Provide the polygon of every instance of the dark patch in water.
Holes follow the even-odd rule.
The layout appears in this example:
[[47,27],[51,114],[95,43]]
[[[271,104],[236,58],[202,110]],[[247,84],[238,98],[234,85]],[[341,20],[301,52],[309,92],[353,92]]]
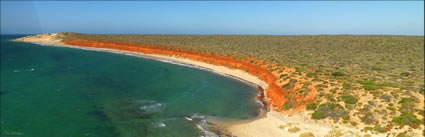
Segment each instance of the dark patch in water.
[[128,109],[121,110],[122,114],[121,112],[121,119],[124,120],[141,119],[148,119],[152,116],[144,111],[136,109],[130,109],[132,108]]
[[[204,117],[185,116],[186,117],[188,118],[189,117],[192,119],[191,122],[194,126],[193,128],[198,128],[197,125],[201,126],[202,128],[208,132],[212,133],[220,137],[234,137],[230,132],[221,127],[213,123],[206,121]],[[205,135],[203,136],[208,136],[207,133],[201,133]]]
[[89,112],[88,114],[90,115],[94,115],[102,121],[106,122],[104,123],[106,124],[98,125],[94,128],[99,129],[104,129],[109,132],[110,132],[111,135],[117,137],[119,136],[119,132],[114,127],[112,123],[112,120],[105,114],[103,110],[104,110],[103,107],[100,107],[94,106],[93,112]]
[[216,125],[210,122],[206,122],[208,123],[208,130],[213,133],[219,136],[220,137],[234,137],[231,133],[223,128]]
[[89,112],[89,114],[97,116],[100,120],[105,121],[111,121],[111,119],[107,117],[107,115],[103,112],[103,108],[101,107],[97,107],[95,106],[93,110],[94,110],[93,112]]
[[140,109],[141,104],[136,102],[129,99],[117,99],[109,101],[105,104],[104,109],[97,109],[101,112],[97,112],[99,117],[103,117],[111,121],[113,127],[119,132],[119,136],[126,137],[141,137],[148,136],[152,134],[151,127],[153,117],[157,112],[150,112]]

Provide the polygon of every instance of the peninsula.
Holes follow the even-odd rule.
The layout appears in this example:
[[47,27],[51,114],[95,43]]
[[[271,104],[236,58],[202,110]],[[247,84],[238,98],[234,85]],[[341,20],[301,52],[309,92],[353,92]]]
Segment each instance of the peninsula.
[[16,39],[15,41],[39,43],[44,45],[69,47],[139,55],[162,60],[166,60],[189,64],[211,69],[224,74],[233,76],[258,85],[260,93],[257,97],[269,110],[265,116],[251,121],[233,124],[218,124],[224,127],[233,135],[243,137],[269,137],[286,136],[315,137],[361,136],[391,136],[404,137],[424,136],[424,37],[414,36],[370,35],[327,35],[277,36],[255,35],[135,35],[85,34],[66,32],[32,35]]

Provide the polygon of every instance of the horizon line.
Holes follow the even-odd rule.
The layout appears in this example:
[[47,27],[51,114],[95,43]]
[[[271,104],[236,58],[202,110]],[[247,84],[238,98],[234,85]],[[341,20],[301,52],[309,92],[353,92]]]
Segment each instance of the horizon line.
[[[404,34],[378,34],[380,33],[372,34],[350,34],[346,33],[336,34],[242,34],[238,33],[230,34],[186,34],[163,33],[85,33],[73,32],[71,33],[84,34],[90,34],[109,35],[201,35],[199,36],[204,35],[206,36],[211,35],[229,35],[252,36],[322,36],[326,35],[331,36],[339,36],[343,35],[360,36],[425,36],[424,34],[420,35]],[[47,33],[0,33],[0,35],[30,35],[45,34],[49,34]],[[65,33],[63,32],[48,32],[51,33]]]

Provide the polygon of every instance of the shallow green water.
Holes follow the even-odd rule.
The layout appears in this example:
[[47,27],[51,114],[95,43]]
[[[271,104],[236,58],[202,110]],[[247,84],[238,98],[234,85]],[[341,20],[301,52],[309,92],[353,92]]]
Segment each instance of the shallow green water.
[[188,119],[198,116],[210,116],[236,120],[253,118],[258,115],[259,106],[254,99],[256,95],[256,87],[247,83],[204,70],[137,57],[109,53],[68,48],[42,46],[35,44],[8,41],[19,36],[3,36],[1,40],[1,77],[0,81],[1,99],[1,136],[50,137],[81,137],[85,136],[96,137],[120,136],[131,137],[141,136],[146,137],[183,137],[200,136],[204,134],[197,127],[197,123]]

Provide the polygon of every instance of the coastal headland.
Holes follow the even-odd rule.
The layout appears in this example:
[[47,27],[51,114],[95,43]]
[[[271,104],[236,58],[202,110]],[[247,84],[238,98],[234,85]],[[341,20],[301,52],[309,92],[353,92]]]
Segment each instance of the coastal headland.
[[[337,71],[328,73],[306,67],[301,68],[280,64],[272,59],[256,58],[256,56],[233,56],[213,51],[207,52],[203,49],[193,49],[164,43],[156,44],[146,40],[144,44],[138,42],[118,40],[105,35],[101,38],[93,37],[96,35],[86,34],[64,33],[51,33],[28,36],[16,39],[16,41],[37,43],[45,45],[69,47],[103,51],[144,56],[156,59],[172,61],[203,67],[250,82],[259,86],[259,94],[258,98],[269,110],[265,116],[246,122],[232,124],[217,122],[217,124],[223,126],[233,135],[243,137],[258,137],[301,136],[305,137],[318,136],[334,137],[341,136],[397,136],[401,135],[412,136],[423,136],[424,127],[421,123],[423,119],[424,108],[423,85],[412,84],[414,88],[422,86],[422,91],[414,92],[403,85],[394,85],[390,78],[388,82],[361,80],[361,75],[356,75],[356,69],[347,72]],[[413,39],[416,43],[423,43],[423,39],[407,37],[409,41]],[[385,111],[388,107],[400,107],[401,109]],[[232,52],[239,50],[229,46],[227,51]],[[400,39],[404,37],[391,38],[383,40]],[[263,50],[264,46],[259,46],[257,50]],[[388,95],[398,96],[385,99]],[[343,79],[350,73],[349,77],[353,79]],[[410,90],[409,95],[401,94]],[[370,112],[366,109],[372,109],[377,111]],[[369,101],[378,98],[378,102]],[[411,107],[405,111],[402,107]],[[406,72],[411,75],[417,72]],[[384,115],[383,110],[390,115]],[[420,75],[412,78],[424,77]],[[292,47],[286,47],[289,51]],[[302,63],[301,66],[309,66]],[[127,38],[132,38],[131,34]],[[352,40],[355,38],[347,37]],[[361,37],[360,39],[369,39]]]

